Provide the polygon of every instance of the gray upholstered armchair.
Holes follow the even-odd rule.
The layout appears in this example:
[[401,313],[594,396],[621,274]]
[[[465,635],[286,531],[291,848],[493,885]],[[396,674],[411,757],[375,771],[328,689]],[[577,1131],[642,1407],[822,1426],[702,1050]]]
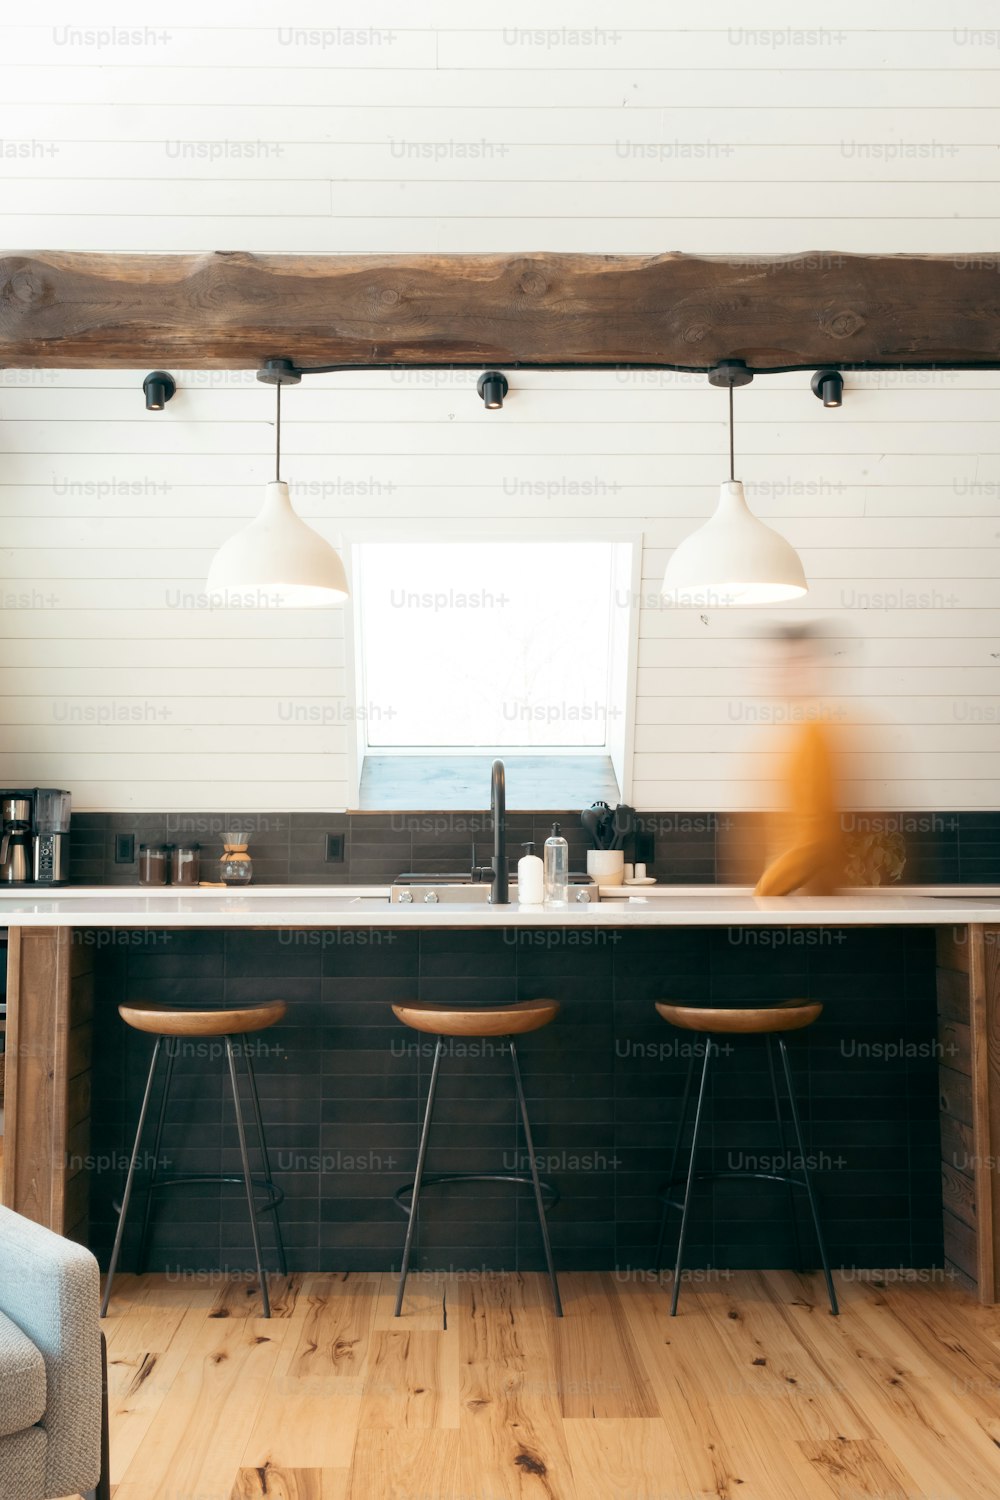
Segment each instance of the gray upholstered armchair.
[[5,1500],[46,1500],[88,1492],[103,1500],[110,1495],[107,1461],[107,1414],[105,1366],[99,1322],[99,1275],[96,1260],[87,1250],[6,1209],[0,1208],[0,1495]]

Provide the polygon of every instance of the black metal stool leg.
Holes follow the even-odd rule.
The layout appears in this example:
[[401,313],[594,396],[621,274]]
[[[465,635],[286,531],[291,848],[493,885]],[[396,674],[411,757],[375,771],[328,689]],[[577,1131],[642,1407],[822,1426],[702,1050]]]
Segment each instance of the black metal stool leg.
[[100,1313],[101,1318],[106,1317],[121,1249],[127,1215],[132,1193],[136,1167],[149,1106],[162,1039],[157,1036],[153,1051],[126,1181]]
[[706,1039],[705,1055],[701,1075],[695,1113],[691,1146],[678,1242],[670,1315],[676,1316],[679,1294],[682,1265],[695,1172],[696,1154],[710,1062],[714,1043],[709,1035]]
[[[781,1155],[788,1155],[785,1124],[779,1097],[771,1036],[766,1036],[766,1048],[771,1086],[778,1129]],[[789,1182],[787,1189],[789,1212],[794,1240],[795,1265],[798,1272],[803,1269],[803,1261],[794,1186]],[[793,1168],[789,1165],[788,1172],[792,1172]]]
[[509,1040],[510,1054],[515,1085],[528,1154],[537,1212],[551,1287],[556,1317],[563,1317],[561,1300],[553,1258],[537,1164],[515,1043],[512,1036]]
[[778,1039],[795,1135],[802,1163],[802,1176],[806,1189],[813,1221],[832,1314],[839,1315],[839,1308],[822,1231],[810,1173],[807,1162],[786,1045],[782,1037]]
[[653,1268],[658,1272],[661,1268],[667,1221],[670,1208],[669,1195],[670,1189],[676,1177],[676,1173],[687,1114],[697,1054],[692,1050],[686,1075],[669,1176],[667,1180],[667,1195],[663,1204]]
[[437,1037],[429,1088],[420,1140],[408,1222],[395,1304],[394,1317],[400,1317],[415,1229],[421,1183],[423,1175],[434,1103],[443,1048],[442,1037]]
[[[258,1136],[259,1146],[266,1182],[271,1185],[271,1171],[253,1065],[246,1038],[243,1039],[243,1054],[250,1085],[251,1097]],[[276,1247],[280,1273],[287,1276],[287,1264],[277,1205],[272,1210]]]
[[147,1188],[137,1263],[137,1271],[139,1275],[145,1271],[155,1183],[174,1063],[180,1044],[179,1038],[166,1038],[166,1063],[164,1081],[154,1140],[152,1162]]
[[232,1088],[243,1171],[258,1278],[263,1304],[263,1316],[270,1319],[270,1303],[266,1275],[263,1267],[259,1231],[242,1108],[232,1040],[232,1036],[227,1034],[225,1038],[226,1051]]

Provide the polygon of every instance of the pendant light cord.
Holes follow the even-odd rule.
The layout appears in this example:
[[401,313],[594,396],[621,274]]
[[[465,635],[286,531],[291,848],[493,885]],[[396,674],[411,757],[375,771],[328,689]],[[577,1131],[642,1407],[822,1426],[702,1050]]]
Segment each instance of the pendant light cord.
[[277,381],[275,386],[276,392],[276,448],[275,481],[280,483],[281,436],[281,382]]
[[733,386],[729,385],[729,444],[730,466],[730,480],[732,483],[735,479],[734,464],[734,403]]

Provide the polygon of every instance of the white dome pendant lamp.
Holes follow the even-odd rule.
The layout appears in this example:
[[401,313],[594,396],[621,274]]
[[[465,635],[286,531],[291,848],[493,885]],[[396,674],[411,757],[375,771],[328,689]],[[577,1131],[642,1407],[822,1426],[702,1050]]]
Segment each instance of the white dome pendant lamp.
[[344,563],[335,548],[297,515],[291,503],[287,484],[280,479],[281,381],[277,382],[275,481],[266,484],[264,504],[255,519],[224,543],[212,559],[206,585],[210,593],[228,595],[265,590],[273,596],[272,603],[286,607],[319,607],[343,604],[349,593]]
[[730,478],[720,486],[718,506],[708,521],[678,545],[668,560],[661,593],[668,602],[687,607],[762,605],[788,601],[802,596],[809,590],[798,553],[785,538],[754,515],[747,504],[742,483],[734,478],[733,385],[747,383],[752,376],[742,363],[725,361],[708,376],[712,384],[729,386]]

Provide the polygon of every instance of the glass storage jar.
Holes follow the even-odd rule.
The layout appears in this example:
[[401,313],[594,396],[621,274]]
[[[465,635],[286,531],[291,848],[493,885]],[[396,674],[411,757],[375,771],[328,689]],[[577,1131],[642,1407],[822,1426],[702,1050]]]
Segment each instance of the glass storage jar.
[[173,884],[178,885],[195,886],[199,884],[200,867],[200,843],[178,845],[174,857],[174,863]]
[[163,846],[154,846],[140,843],[138,863],[139,883],[146,885],[165,885],[167,881],[167,865],[166,852]]

